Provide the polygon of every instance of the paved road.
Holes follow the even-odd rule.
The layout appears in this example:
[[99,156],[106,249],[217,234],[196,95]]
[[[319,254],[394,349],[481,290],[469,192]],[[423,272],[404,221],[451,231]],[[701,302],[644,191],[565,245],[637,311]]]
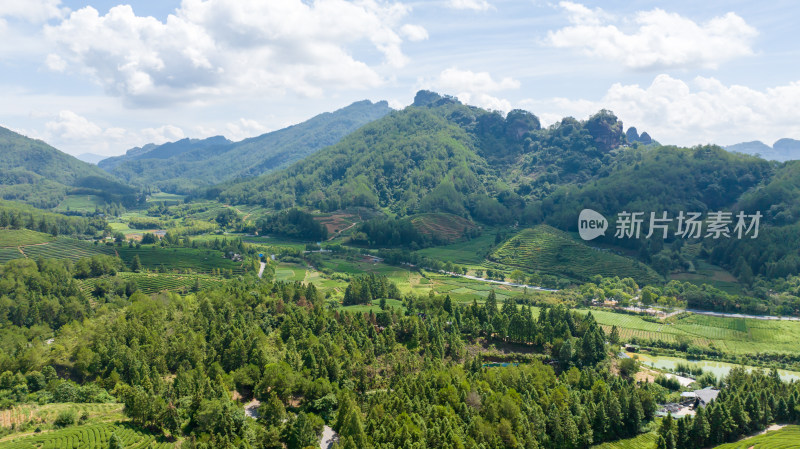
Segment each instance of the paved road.
[[696,314],[714,316],[722,317],[739,318],[744,318],[766,320],[779,320],[796,321],[800,321],[800,317],[786,316],[753,315],[729,313],[717,312],[695,309],[686,309],[686,311]]
[[260,267],[258,275],[259,278],[261,278],[265,269],[266,265],[266,263],[264,262],[260,262]]

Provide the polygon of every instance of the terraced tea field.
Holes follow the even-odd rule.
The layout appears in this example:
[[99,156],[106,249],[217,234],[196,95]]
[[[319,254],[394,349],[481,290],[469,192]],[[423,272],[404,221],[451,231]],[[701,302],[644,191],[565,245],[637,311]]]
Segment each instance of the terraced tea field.
[[52,424],[59,412],[68,409],[74,409],[78,415],[87,413],[90,419],[107,420],[116,420],[125,418],[122,412],[123,405],[118,403],[55,403],[51,404],[40,405],[32,404],[23,404],[17,405],[13,408],[0,411],[0,427],[4,427],[8,428],[14,425],[18,426],[24,423],[31,421],[42,424]]
[[574,239],[568,234],[546,225],[541,225],[524,230],[506,242],[489,256],[489,260],[511,267],[519,268],[530,272],[535,271],[580,280],[585,280],[597,274],[607,277],[619,276],[620,278],[631,277],[641,285],[657,283],[663,280],[655,271],[638,261],[603,250],[592,248]]
[[625,439],[612,442],[607,442],[602,444],[591,446],[591,449],[650,449],[655,448],[657,434],[654,431],[649,433],[645,433],[633,438]]
[[75,260],[82,258],[89,257],[99,254],[114,255],[114,247],[110,247],[103,245],[95,245],[89,242],[62,237],[60,237],[55,240],[47,244],[22,247],[22,250],[28,258],[36,259],[41,257],[42,258],[68,259]]
[[130,449],[163,449],[174,448],[177,444],[169,442],[161,436],[157,437],[151,434],[142,431],[123,423],[100,423],[80,426],[69,427],[55,431],[25,436],[0,440],[0,449],[107,449],[112,434],[116,434],[122,441],[125,448]]
[[54,239],[51,235],[26,229],[20,229],[16,230],[10,229],[0,229],[0,247],[14,247],[37,244],[46,243],[51,241]]
[[[122,280],[132,280],[141,291],[147,294],[156,293],[164,291],[180,291],[191,290],[195,285],[197,279],[200,279],[200,284],[203,289],[215,287],[228,282],[226,279],[220,277],[197,274],[145,273],[122,272],[115,275]],[[82,290],[86,292],[93,291],[97,283],[106,278],[91,278],[78,281]]]
[[[750,354],[760,352],[800,352],[800,321],[780,321],[719,317],[700,315],[690,315],[680,319],[673,324],[646,321],[638,316],[612,312],[607,310],[591,310],[597,322],[608,332],[613,326],[617,326],[623,341],[629,341],[633,338],[649,340],[660,340],[672,342],[684,339],[699,346],[707,347],[711,345],[730,353],[739,354]],[[578,311],[586,314],[585,310]]]
[[768,432],[764,434],[736,442],[724,444],[716,447],[713,449],[787,449],[800,447],[800,426],[794,425],[787,426],[779,430]]
[[45,243],[35,243],[23,246],[0,248],[0,263],[4,263],[10,260],[27,257],[33,259],[43,258],[68,259],[75,260],[86,257],[90,257],[99,254],[114,255],[114,248],[103,245],[95,245],[89,242],[63,237],[62,236]]
[[484,262],[494,243],[495,233],[488,231],[484,231],[482,235],[468,241],[460,242],[442,246],[427,248],[417,251],[418,254],[435,259],[445,261],[450,261],[461,265],[468,264],[478,267]]
[[190,270],[197,273],[210,274],[216,269],[225,270],[231,270],[235,274],[242,274],[246,270],[241,262],[234,262],[224,257],[221,251],[206,249],[182,248],[162,248],[158,246],[143,246],[139,249],[126,247],[117,248],[119,255],[129,267],[137,254],[143,266],[149,269],[163,269],[169,272]]
[[413,216],[410,220],[419,233],[429,235],[444,241],[450,242],[454,242],[463,238],[468,233],[474,231],[479,227],[472,222],[456,215],[445,213],[427,213]]

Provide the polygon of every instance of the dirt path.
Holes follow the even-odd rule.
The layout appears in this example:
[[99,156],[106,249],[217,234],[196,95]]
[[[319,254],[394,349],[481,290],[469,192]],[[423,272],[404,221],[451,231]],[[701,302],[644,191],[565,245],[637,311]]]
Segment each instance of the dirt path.
[[260,268],[258,273],[258,277],[261,279],[266,266],[266,263],[264,262],[259,262],[260,264]]
[[350,229],[355,226],[356,226],[357,223],[352,223],[351,225],[341,230],[336,232],[333,236],[328,239],[328,241],[330,241],[339,236],[346,231]]
[[258,410],[261,404],[258,400],[254,398],[250,402],[245,405],[245,412],[247,416],[253,419],[257,419],[259,415],[258,414]]
[[330,427],[326,425],[324,426],[322,435],[320,443],[320,449],[329,449],[334,443],[338,442],[339,438],[337,433]]

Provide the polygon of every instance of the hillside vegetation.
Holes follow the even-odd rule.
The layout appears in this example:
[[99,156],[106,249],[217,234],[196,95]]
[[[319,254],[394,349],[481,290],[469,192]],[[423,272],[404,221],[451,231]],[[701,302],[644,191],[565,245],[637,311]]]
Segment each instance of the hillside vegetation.
[[607,277],[619,276],[632,278],[642,285],[659,282],[662,280],[658,274],[646,265],[633,259],[615,254],[607,250],[591,247],[576,240],[568,234],[546,225],[541,225],[522,231],[507,241],[489,256],[490,260],[506,265],[544,273],[558,275],[584,281],[595,275]]
[[131,150],[127,155],[100,162],[100,167],[134,185],[156,187],[162,190],[175,193],[189,193],[196,188],[242,178],[252,177],[284,167],[338,141],[343,137],[362,126],[385,115],[391,111],[386,101],[374,103],[364,100],[333,112],[321,114],[302,123],[235,143],[219,136],[202,140],[187,139],[158,146],[148,146]]
[[40,207],[49,208],[56,207],[69,193],[90,194],[98,195],[108,202],[117,202],[132,206],[137,200],[134,190],[118,182],[111,176],[95,166],[81,161],[56,149],[41,141],[28,138],[0,126],[0,198],[8,200],[18,200]]

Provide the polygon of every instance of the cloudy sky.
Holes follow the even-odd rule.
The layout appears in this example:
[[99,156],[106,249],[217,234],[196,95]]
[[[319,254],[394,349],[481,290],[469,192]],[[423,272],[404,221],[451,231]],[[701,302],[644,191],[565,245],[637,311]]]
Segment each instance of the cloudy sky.
[[792,1],[621,1],[585,2],[521,0],[305,0],[137,0],[132,6],[115,0],[0,0],[0,125],[43,140],[67,152],[113,155],[146,143],[218,135],[237,140],[286,126],[362,99],[386,100],[397,109],[410,104],[416,91],[425,88],[457,96],[464,102],[496,110],[527,109],[549,124],[568,114],[582,120],[603,107],[614,111],[626,125],[645,130],[662,143],[689,145],[712,142],[724,145],[758,139],[770,144],[780,137],[800,138],[800,40],[795,29],[800,7]]

